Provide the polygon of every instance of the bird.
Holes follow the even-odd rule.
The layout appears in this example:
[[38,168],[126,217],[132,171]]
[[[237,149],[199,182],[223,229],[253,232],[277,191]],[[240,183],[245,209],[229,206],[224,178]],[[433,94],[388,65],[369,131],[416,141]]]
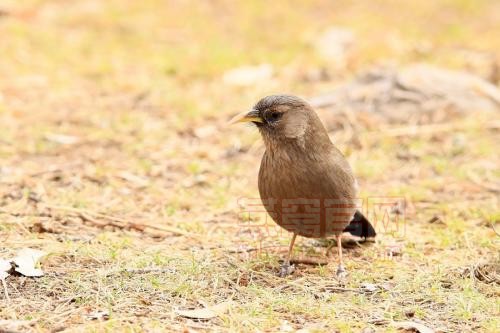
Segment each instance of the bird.
[[357,197],[358,185],[348,161],[332,142],[325,127],[311,105],[301,98],[296,96],[283,94],[266,96],[258,101],[251,110],[235,116],[230,122],[231,124],[244,122],[254,124],[260,133],[265,145],[265,151],[262,157],[258,177],[258,187],[261,200],[267,212],[278,225],[292,233],[287,254],[281,265],[279,274],[282,278],[294,272],[295,268],[290,262],[296,237],[301,236],[309,238],[324,238],[335,237],[338,255],[338,264],[336,274],[339,279],[344,279],[347,275],[342,256],[342,233],[347,232],[364,239],[376,237],[376,230],[359,209],[359,201]]

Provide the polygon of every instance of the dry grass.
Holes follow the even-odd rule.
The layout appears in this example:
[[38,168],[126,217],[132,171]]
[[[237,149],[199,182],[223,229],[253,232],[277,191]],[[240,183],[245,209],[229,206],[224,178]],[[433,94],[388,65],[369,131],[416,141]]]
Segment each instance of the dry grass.
[[[442,331],[495,331],[500,325],[498,234],[499,209],[498,128],[484,128],[493,119],[477,114],[464,119],[448,119],[454,131],[390,137],[382,129],[401,125],[377,124],[352,131],[341,126],[331,134],[357,171],[364,197],[402,196],[407,199],[406,232],[402,235],[381,234],[376,243],[346,249],[349,282],[340,288],[333,277],[335,266],[300,265],[294,275],[284,280],[275,277],[288,235],[269,235],[240,221],[238,198],[255,198],[257,170],[262,149],[255,130],[225,126],[227,119],[265,94],[285,90],[308,96],[326,91],[363,68],[390,59],[406,62],[427,61],[451,67],[466,68],[486,77],[490,75],[490,58],[498,55],[499,7],[495,1],[368,2],[292,1],[297,8],[264,2],[116,1],[10,1],[0,4],[1,53],[0,72],[0,257],[7,257],[23,247],[40,248],[49,253],[42,266],[47,276],[37,279],[10,277],[7,281],[11,302],[0,292],[0,320],[21,321],[15,331],[159,331],[172,330],[261,331],[294,330],[358,332],[366,326],[382,332],[394,330],[393,322],[415,319]],[[345,67],[333,70],[330,62],[318,56],[312,45],[319,32],[331,25],[347,26],[357,33],[357,43]],[[277,71],[272,79],[243,89],[222,83],[223,71],[242,64],[272,63]],[[205,322],[178,317],[174,310],[213,305],[232,300],[227,312]],[[297,250],[312,255],[325,251],[325,243],[301,239]],[[386,247],[395,244],[402,248],[401,254],[388,259]],[[109,318],[103,321],[87,319],[95,311],[108,311]],[[309,79],[321,68],[330,74],[327,81]],[[374,292],[362,288],[367,282],[378,286]]]

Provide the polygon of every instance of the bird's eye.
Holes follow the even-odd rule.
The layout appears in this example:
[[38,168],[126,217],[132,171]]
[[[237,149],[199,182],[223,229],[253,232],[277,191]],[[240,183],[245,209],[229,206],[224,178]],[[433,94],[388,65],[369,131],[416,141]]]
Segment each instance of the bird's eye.
[[272,122],[280,119],[282,115],[282,113],[280,112],[272,111],[274,112],[270,112],[267,117],[267,120]]

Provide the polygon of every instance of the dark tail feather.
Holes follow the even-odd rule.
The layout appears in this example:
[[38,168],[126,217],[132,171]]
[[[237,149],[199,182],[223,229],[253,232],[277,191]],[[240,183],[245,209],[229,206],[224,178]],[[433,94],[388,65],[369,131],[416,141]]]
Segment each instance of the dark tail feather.
[[351,222],[344,230],[344,232],[348,232],[353,235],[359,237],[366,239],[367,238],[372,238],[376,236],[376,232],[374,228],[365,216],[360,212],[356,211]]

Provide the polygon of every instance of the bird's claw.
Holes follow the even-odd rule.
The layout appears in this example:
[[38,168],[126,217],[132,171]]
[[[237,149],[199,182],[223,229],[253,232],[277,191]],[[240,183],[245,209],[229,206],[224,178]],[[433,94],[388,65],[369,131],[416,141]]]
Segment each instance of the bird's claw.
[[343,280],[344,282],[347,276],[347,272],[343,265],[341,264],[339,264],[339,265],[336,272],[337,279],[342,282]]
[[280,270],[279,276],[281,277],[285,277],[293,273],[295,269],[295,266],[290,264],[286,264],[286,263],[281,265]]

